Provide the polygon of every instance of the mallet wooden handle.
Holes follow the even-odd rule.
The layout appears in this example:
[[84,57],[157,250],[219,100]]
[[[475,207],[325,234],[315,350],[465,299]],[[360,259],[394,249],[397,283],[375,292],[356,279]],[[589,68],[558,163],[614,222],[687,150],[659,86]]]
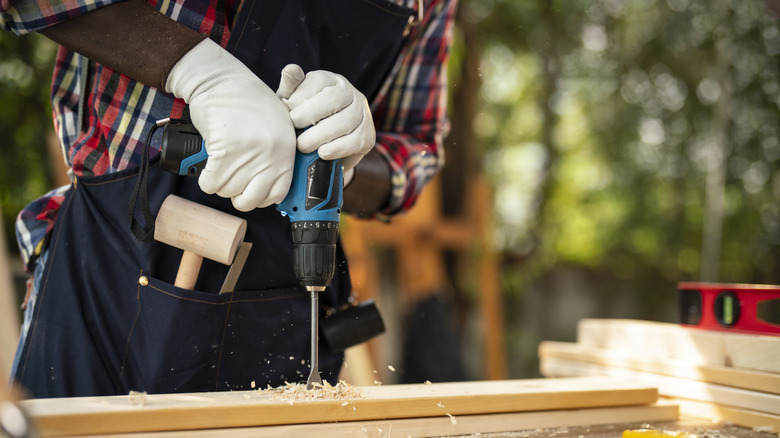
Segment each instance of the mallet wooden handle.
[[197,279],[203,257],[228,265],[232,263],[240,243],[244,240],[247,225],[246,221],[215,209],[207,207],[174,195],[169,195],[163,203],[155,221],[155,240],[184,250],[174,286],[193,290]]
[[187,289],[194,289],[199,273],[203,258],[203,257],[193,252],[185,250],[183,253],[182,257],[174,284],[177,287]]

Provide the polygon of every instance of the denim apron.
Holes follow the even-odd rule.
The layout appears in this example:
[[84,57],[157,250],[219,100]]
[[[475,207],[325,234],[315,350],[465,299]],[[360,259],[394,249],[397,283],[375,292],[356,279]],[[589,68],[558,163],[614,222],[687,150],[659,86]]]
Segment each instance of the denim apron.
[[[125,394],[132,390],[160,393],[238,390],[305,380],[309,372],[309,297],[294,275],[290,223],[272,207],[243,213],[234,209],[228,199],[202,193],[194,179],[162,171],[157,157],[150,164],[148,198],[152,211],[156,213],[166,196],[174,194],[248,220],[246,239],[254,245],[233,293],[217,294],[229,267],[204,259],[194,291],[172,286],[182,251],[159,242],[141,242],[134,237],[127,225],[127,204],[138,176],[137,168],[95,177],[78,178],[67,193],[54,227],[32,319],[13,378],[35,397],[87,396]],[[306,71],[324,69],[344,75],[371,100],[398,57],[406,25],[417,12],[382,0],[245,0],[237,14],[227,48],[273,89],[279,82],[281,69],[288,63],[297,63]],[[336,308],[347,301],[351,288],[345,256],[339,244],[337,270],[330,287],[320,296],[323,306]],[[323,379],[336,383],[343,357],[320,347],[320,368]]]

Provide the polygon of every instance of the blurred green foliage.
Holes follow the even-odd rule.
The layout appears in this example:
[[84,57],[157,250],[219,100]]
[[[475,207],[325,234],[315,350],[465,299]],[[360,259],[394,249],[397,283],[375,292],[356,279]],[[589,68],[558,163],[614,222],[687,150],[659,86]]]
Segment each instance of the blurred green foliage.
[[537,375],[536,348],[541,339],[574,340],[577,320],[584,317],[616,317],[676,321],[676,282],[697,280],[780,284],[780,109],[780,22],[770,15],[763,0],[465,0],[460,3],[462,18],[479,32],[480,99],[473,125],[484,155],[485,168],[495,187],[496,245],[502,252],[502,275],[510,368],[515,378]]
[[8,32],[0,32],[0,109],[0,201],[7,241],[15,250],[13,228],[16,215],[28,203],[51,189],[51,163],[47,151],[47,144],[53,133],[49,92],[56,45],[38,34],[20,37]]
[[[722,235],[721,249],[715,258],[718,281],[780,282],[780,196],[778,123],[780,30],[761,0],[617,0],[563,1],[467,0],[462,3],[465,17],[478,23],[484,45],[481,59],[482,107],[474,126],[485,148],[487,168],[497,187],[498,238],[500,246],[525,269],[511,271],[533,277],[561,262],[602,270],[625,279],[644,274],[671,281],[698,279],[706,256],[703,252],[705,219],[722,217],[722,233],[716,219],[711,239]],[[707,201],[708,193],[723,204]]]

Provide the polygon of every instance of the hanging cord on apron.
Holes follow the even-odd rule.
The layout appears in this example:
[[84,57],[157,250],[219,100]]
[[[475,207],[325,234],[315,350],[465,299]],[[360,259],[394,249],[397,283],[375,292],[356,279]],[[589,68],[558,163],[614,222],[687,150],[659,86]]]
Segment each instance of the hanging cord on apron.
[[[154,240],[155,220],[149,205],[147,192],[148,186],[149,158],[149,151],[152,139],[157,130],[162,127],[169,124],[190,123],[187,119],[174,119],[166,118],[157,121],[148,133],[145,143],[142,155],[142,159],[134,190],[130,197],[128,207],[128,213],[130,228],[134,236],[140,241],[149,242]],[[143,226],[134,216],[137,201],[139,202],[145,224]]]

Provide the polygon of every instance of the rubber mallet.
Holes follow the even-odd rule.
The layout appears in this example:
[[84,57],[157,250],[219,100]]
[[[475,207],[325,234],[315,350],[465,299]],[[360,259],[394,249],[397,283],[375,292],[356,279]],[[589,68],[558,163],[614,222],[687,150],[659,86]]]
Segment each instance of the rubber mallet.
[[223,212],[170,194],[162,204],[155,221],[155,240],[183,250],[183,254],[174,284],[177,288],[194,289],[202,261],[204,257],[229,266],[232,263],[240,243],[244,240],[247,226],[246,221]]

